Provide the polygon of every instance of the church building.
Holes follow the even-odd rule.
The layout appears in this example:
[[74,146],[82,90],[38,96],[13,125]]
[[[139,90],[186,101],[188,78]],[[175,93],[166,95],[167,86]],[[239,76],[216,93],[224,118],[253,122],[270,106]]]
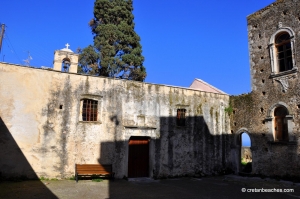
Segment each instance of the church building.
[[298,65],[300,61],[300,25],[299,0],[278,0],[270,5],[252,14],[247,17],[249,42],[251,79],[252,89],[250,93],[237,96],[231,96],[199,79],[195,79],[189,88],[156,84],[104,77],[86,75],[77,73],[78,55],[71,50],[67,44],[65,48],[55,51],[53,68],[44,67],[36,68],[8,63],[0,62],[0,177],[53,178],[66,178],[74,176],[74,164],[111,164],[116,178],[131,177],[146,177],[159,178],[233,173],[237,174],[245,172],[241,162],[241,134],[248,134],[251,140],[251,161],[248,165],[248,174],[300,178],[300,86]]

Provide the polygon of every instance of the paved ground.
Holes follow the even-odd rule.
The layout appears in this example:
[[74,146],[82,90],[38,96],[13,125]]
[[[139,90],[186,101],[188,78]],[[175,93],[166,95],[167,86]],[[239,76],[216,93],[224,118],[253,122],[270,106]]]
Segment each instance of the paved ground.
[[[39,199],[54,198],[91,199],[95,198],[104,199],[112,199],[116,198],[125,199],[130,199],[141,198],[146,199],[150,198],[163,199],[180,199],[184,198],[191,199],[201,198],[205,199],[216,198],[228,199],[235,198],[249,199],[258,198],[270,199],[278,198],[282,199],[287,198],[300,198],[300,184],[295,184],[291,182],[257,178],[243,177],[231,175],[227,176],[211,177],[199,178],[182,178],[162,180],[156,180],[144,178],[139,179],[119,180],[112,181],[104,180],[101,182],[93,182],[90,180],[81,180],[77,183],[70,180],[48,181],[34,181],[12,182],[0,182],[0,199],[20,198],[24,199],[28,198],[33,199],[37,198]],[[281,193],[276,193],[272,192],[268,193],[251,193],[248,191],[255,191],[254,189],[269,189],[272,191],[279,189],[293,189],[295,192]],[[241,191],[244,187],[245,192]]]

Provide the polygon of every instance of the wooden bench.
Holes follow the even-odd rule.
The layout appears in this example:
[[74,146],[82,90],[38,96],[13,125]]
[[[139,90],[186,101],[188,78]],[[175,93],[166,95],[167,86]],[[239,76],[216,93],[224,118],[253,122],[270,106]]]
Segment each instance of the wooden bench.
[[114,179],[114,174],[115,174],[112,170],[112,165],[91,164],[75,164],[75,174],[76,182],[78,182],[78,176],[90,176],[94,175],[101,176],[107,176],[112,179]]

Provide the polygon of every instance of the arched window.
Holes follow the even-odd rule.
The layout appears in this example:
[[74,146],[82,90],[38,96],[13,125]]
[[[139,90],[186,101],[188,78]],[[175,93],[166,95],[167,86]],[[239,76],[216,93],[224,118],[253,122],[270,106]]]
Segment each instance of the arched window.
[[271,77],[276,77],[292,73],[296,73],[298,69],[296,66],[296,61],[294,57],[295,53],[295,48],[294,50],[295,42],[295,34],[293,30],[291,28],[287,27],[282,27],[276,31],[271,37],[269,43],[270,54],[271,62],[271,68],[272,70]]
[[277,60],[278,72],[282,72],[285,71],[290,70],[293,68],[293,64],[292,53],[290,36],[287,32],[283,32],[277,35],[276,34],[275,43],[276,48]]
[[288,124],[286,116],[288,115],[288,112],[286,108],[281,106],[279,107],[277,107],[274,111],[274,127],[275,137],[275,141],[288,141]]

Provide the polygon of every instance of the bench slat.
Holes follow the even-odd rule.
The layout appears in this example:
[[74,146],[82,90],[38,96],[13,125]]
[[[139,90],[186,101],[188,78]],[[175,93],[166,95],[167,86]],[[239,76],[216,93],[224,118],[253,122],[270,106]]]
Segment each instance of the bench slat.
[[110,167],[110,169],[106,168],[98,168],[94,167],[96,168],[77,168],[77,171],[86,170],[94,170],[105,171],[109,171],[110,173],[111,169]]
[[101,170],[77,170],[77,173],[90,172],[95,172],[100,173],[98,172],[107,173],[111,173],[111,171]]
[[95,174],[96,176],[96,174],[101,175],[99,174],[104,175],[109,175],[112,173],[98,172],[93,171],[95,172],[91,171],[93,172],[88,171],[84,172],[76,173],[79,175],[84,175],[82,174],[90,175],[88,174],[93,175]]
[[99,169],[77,169],[77,172],[86,171],[95,171],[102,172],[100,171],[105,172],[111,172],[111,170]]
[[104,169],[111,170],[111,167],[99,167],[93,166],[85,167],[79,166],[81,167],[77,167],[77,169]]
[[105,168],[109,168],[112,166],[110,165],[75,165],[78,167],[96,167]]
[[108,165],[94,164],[75,164],[75,168],[76,182],[78,181],[78,175],[110,175],[110,177],[114,178],[114,172],[112,172],[112,165]]

